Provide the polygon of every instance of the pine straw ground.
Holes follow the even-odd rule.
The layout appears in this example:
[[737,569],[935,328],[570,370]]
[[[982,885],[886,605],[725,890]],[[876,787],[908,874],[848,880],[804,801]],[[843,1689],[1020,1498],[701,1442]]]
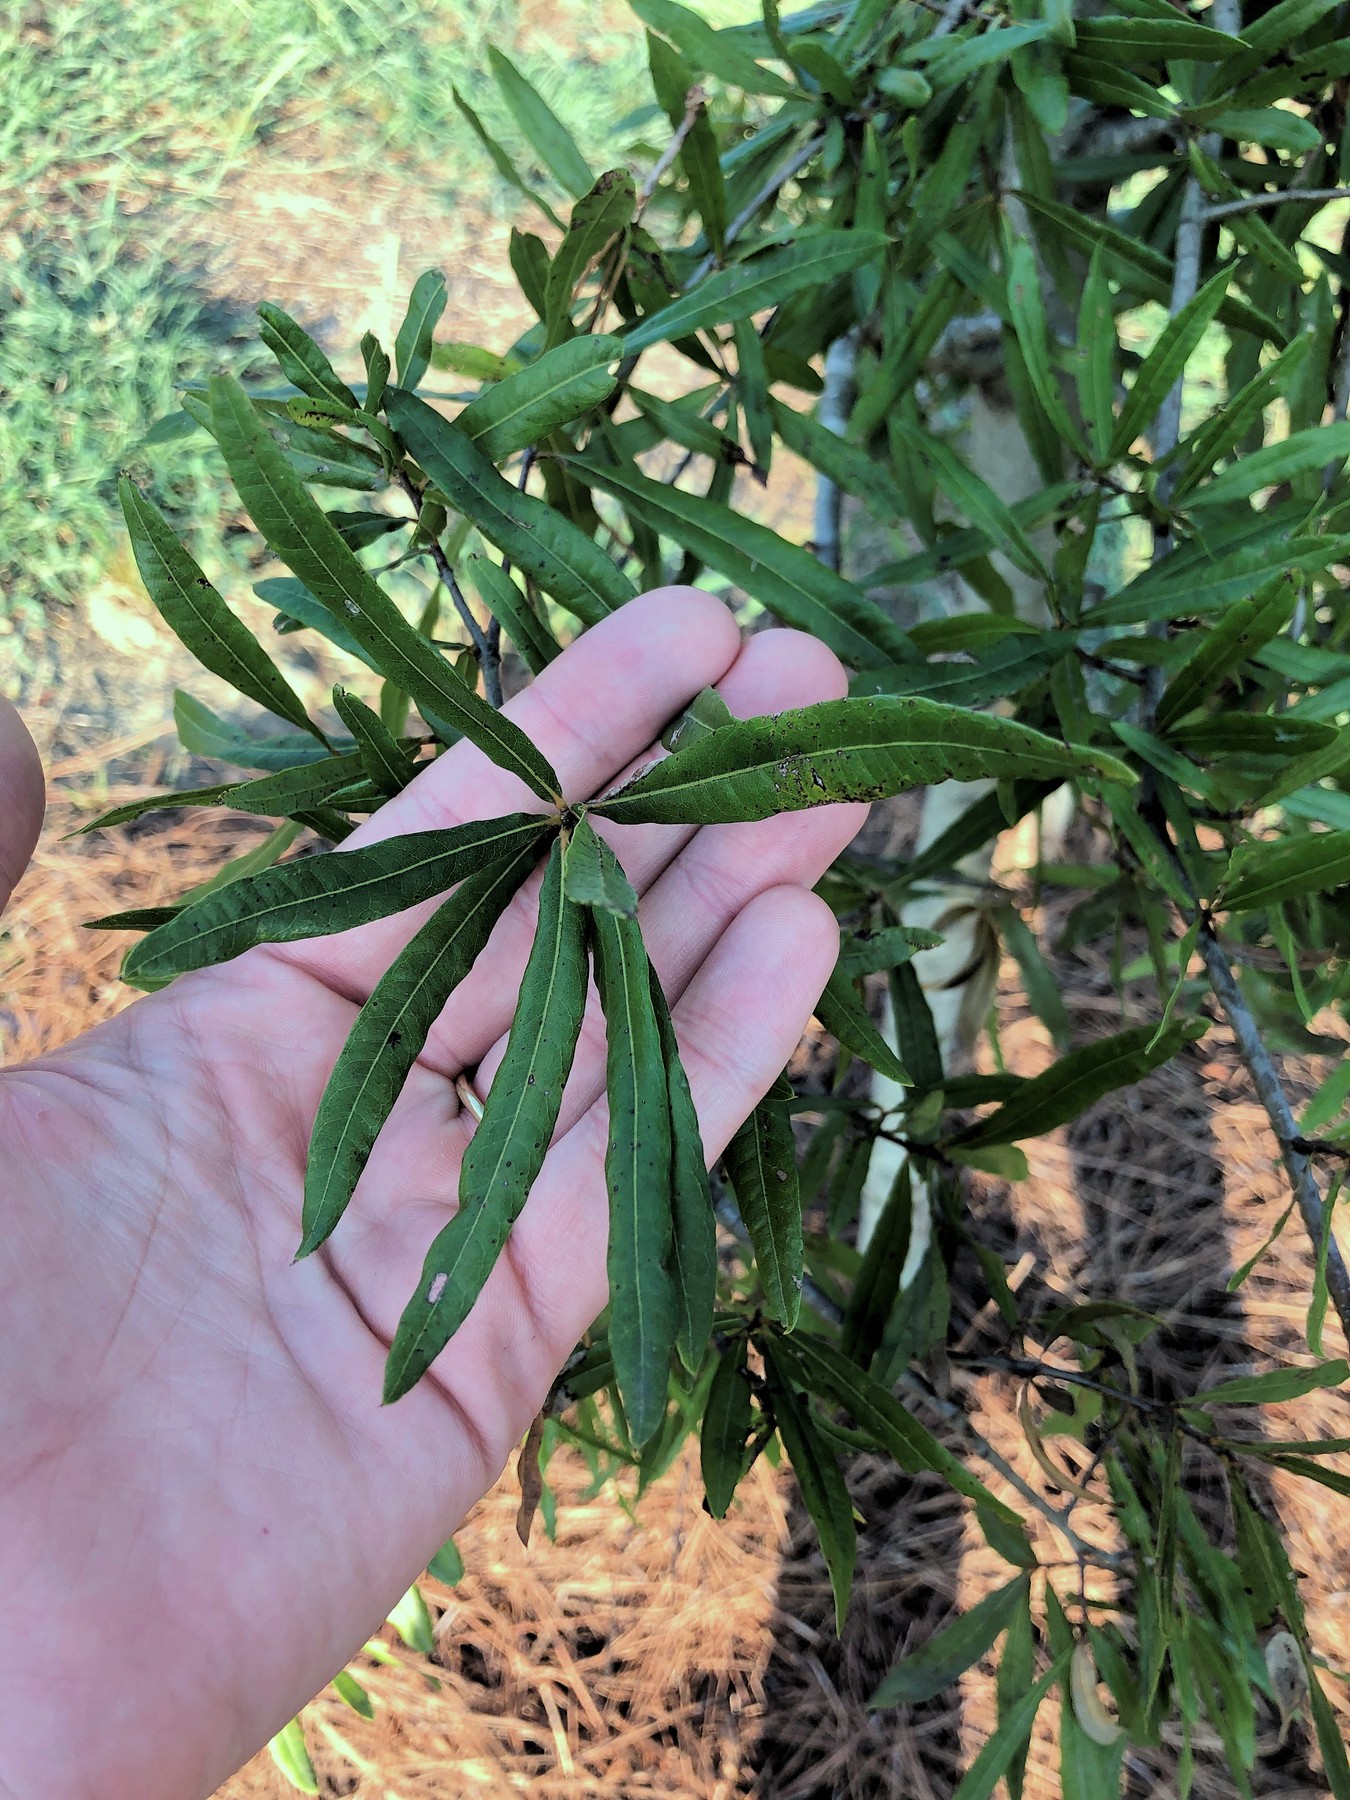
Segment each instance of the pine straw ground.
[[[760,1460],[724,1526],[702,1514],[695,1456],[686,1453],[635,1513],[612,1491],[590,1500],[580,1462],[559,1456],[549,1473],[559,1501],[555,1542],[537,1524],[528,1552],[515,1539],[516,1488],[509,1471],[456,1535],[468,1572],[454,1591],[426,1582],[438,1649],[428,1662],[385,1631],[394,1666],[361,1655],[352,1666],[376,1703],[368,1723],[327,1690],[303,1715],[323,1794],[382,1800],[512,1794],[798,1800],[939,1800],[993,1726],[992,1682],[986,1665],[962,1679],[957,1693],[905,1711],[869,1715],[863,1702],[888,1664],[1006,1576],[958,1506],[931,1480],[906,1478],[880,1459],[857,1458],[849,1475],[861,1526],[858,1583],[842,1643],[834,1638],[824,1571],[789,1475]],[[978,1228],[999,1247],[1024,1292],[1067,1297],[1117,1295],[1166,1315],[1167,1329],[1147,1355],[1159,1391],[1185,1391],[1229,1374],[1299,1360],[1310,1268],[1302,1233],[1293,1224],[1238,1297],[1225,1293],[1226,1277],[1263,1239],[1284,1203],[1272,1144],[1225,1034],[1218,1029],[1140,1087],[1109,1098],[1070,1129],[1028,1146],[1032,1178],[1013,1188],[980,1177],[970,1197]],[[78,921],[125,906],[155,904],[205,876],[259,826],[189,812],[93,840],[60,841],[94,766],[70,755],[52,769],[54,805],[40,852],[0,936],[0,1040],[10,1061],[65,1039],[128,1002],[115,977],[119,943],[81,932]],[[1320,1652],[1343,1668],[1350,1639],[1350,1505],[1325,1490],[1274,1478],[1264,1492],[1287,1532]],[[937,1371],[972,1424],[1042,1493],[1048,1490],[1021,1440],[1009,1378]],[[1054,957],[1078,1041],[1117,1028],[1121,1017],[1102,955],[1078,952]],[[1297,1726],[1286,1749],[1259,1766],[1256,1792],[1310,1798],[1325,1792],[1307,1732]],[[1000,1008],[1007,1065],[1034,1074],[1051,1058],[1044,1030],[1020,1005],[1014,973],[1005,970]],[[1320,1394],[1270,1412],[1265,1430],[1294,1438],[1350,1432],[1345,1397]],[[216,1800],[278,1800],[292,1791],[264,1753],[222,1788]],[[1174,1795],[1173,1757],[1166,1751],[1130,1754],[1130,1795]],[[1026,1793],[1040,1800],[1059,1792],[1049,1709],[1034,1742]],[[955,1334],[966,1349],[997,1348],[990,1315],[964,1295],[958,1270]],[[136,773],[99,799],[109,805],[159,777],[163,748],[115,766]],[[1186,1473],[1197,1505],[1222,1517],[1223,1499],[1215,1469],[1194,1461]],[[1234,1792],[1212,1755],[1201,1755],[1196,1790],[1210,1800]],[[1105,1510],[1084,1504],[1075,1516],[1083,1534],[1111,1547]],[[1039,1520],[1037,1547],[1049,1562],[1066,1552]],[[1088,1595],[1111,1601],[1110,1577],[1090,1576]],[[1141,985],[1125,1010],[1143,1018],[1152,1002]],[[1298,1066],[1290,1078],[1306,1093],[1320,1070]],[[1077,1575],[1061,1565],[1054,1578],[1071,1598]],[[963,1432],[931,1419],[956,1449]],[[1042,941],[1053,942],[1055,920],[1041,913]],[[1345,1717],[1346,1687],[1329,1686]]]

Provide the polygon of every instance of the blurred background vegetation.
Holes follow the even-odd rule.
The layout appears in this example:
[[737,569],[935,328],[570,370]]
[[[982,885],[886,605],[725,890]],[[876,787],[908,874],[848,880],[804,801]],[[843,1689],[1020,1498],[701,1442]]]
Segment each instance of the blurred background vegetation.
[[[82,0],[62,5],[0,0],[0,620],[0,686],[16,697],[54,670],[53,647],[91,599],[128,582],[114,491],[118,467],[132,467],[205,553],[227,524],[223,479],[204,437],[144,448],[145,430],[175,406],[175,386],[222,368],[265,377],[271,364],[254,339],[256,301],[275,298],[332,348],[347,351],[368,325],[389,338],[415,275],[427,265],[444,267],[452,296],[445,327],[525,323],[506,259],[507,225],[522,203],[498,176],[451,100],[456,87],[528,168],[531,159],[488,74],[488,42],[510,53],[602,167],[641,134],[649,88],[640,26],[617,0],[309,0]],[[755,15],[749,0],[705,0],[701,11],[719,25]]]

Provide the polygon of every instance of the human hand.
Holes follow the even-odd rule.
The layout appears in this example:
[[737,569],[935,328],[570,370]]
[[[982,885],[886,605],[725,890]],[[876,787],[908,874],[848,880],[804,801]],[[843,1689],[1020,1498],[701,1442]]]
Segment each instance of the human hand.
[[[181,1800],[209,1793],[348,1660],[507,1461],[565,1359],[606,1301],[604,1024],[591,1004],[546,1167],[477,1306],[423,1382],[393,1408],[379,1407],[383,1358],[429,1242],[450,1213],[471,1121],[459,1112],[452,1077],[470,1069],[485,1094],[505,1041],[532,932],[537,876],[508,909],[475,969],[451,998],[380,1139],[341,1227],[320,1252],[295,1266],[307,1141],[321,1091],[359,1005],[430,905],[327,939],[256,949],[232,963],[185,977],[53,1056],[0,1074],[0,1287],[9,1347],[0,1401],[0,1795],[6,1800]],[[670,1000],[711,1160],[789,1057],[837,955],[835,919],[808,890],[861,823],[862,808],[832,807],[753,824],[623,828],[610,834],[642,899],[643,934]],[[508,708],[580,799],[609,785],[702,686],[715,683],[742,717],[840,696],[846,679],[834,656],[811,637],[775,630],[741,644],[729,613],[697,590],[668,589],[634,602],[583,637]],[[353,845],[532,805],[520,784],[461,742],[348,841]]]

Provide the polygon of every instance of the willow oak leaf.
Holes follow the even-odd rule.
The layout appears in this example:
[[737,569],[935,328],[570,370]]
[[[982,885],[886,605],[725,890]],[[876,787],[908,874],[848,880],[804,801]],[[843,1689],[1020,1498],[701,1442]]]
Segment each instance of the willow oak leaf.
[[643,772],[621,790],[593,804],[591,810],[618,823],[716,823],[752,820],[835,802],[869,802],[947,779],[1053,777],[1093,771],[1134,782],[1125,764],[1098,750],[1065,744],[1011,720],[910,697],[880,696],[833,701],[727,725]]
[[670,1359],[677,1332],[677,1301],[667,1265],[671,1236],[671,1116],[662,1039],[653,1004],[647,956],[637,922],[601,908],[592,913],[596,979],[607,1030],[607,1086],[611,1119],[605,1169],[610,1213],[608,1268],[611,1302],[609,1337],[618,1388],[633,1444],[640,1446],[652,1437],[665,1417]]
[[536,930],[505,1052],[461,1164],[458,1211],[437,1236],[427,1254],[418,1288],[401,1316],[385,1366],[384,1403],[396,1401],[414,1385],[468,1315],[491,1272],[543,1166],[555,1128],[584,1013],[587,984],[585,917],[564,895],[562,843],[555,840],[545,871]]
[[473,966],[501,913],[536,864],[540,841],[530,840],[464,881],[396,957],[358,1014],[325,1088],[312,1131],[306,1170],[301,1243],[296,1258],[307,1256],[330,1236],[350,1200],[378,1136],[447,999]]
[[559,780],[548,761],[521,730],[465,685],[426,637],[412,626],[357,558],[294,472],[240,385],[230,377],[213,377],[210,390],[213,427],[233,483],[262,536],[311,594],[339,618],[385,676],[420,707],[448,720],[496,763],[520,777],[539,797],[557,802],[561,793]]
[[220,964],[260,944],[292,941],[339,932],[394,914],[445,892],[466,877],[530,844],[537,844],[551,827],[540,815],[519,813],[448,829],[408,834],[358,849],[300,859],[233,882],[178,912],[173,919],[149,933],[126,957],[122,976],[134,984],[159,983],[188,971]]

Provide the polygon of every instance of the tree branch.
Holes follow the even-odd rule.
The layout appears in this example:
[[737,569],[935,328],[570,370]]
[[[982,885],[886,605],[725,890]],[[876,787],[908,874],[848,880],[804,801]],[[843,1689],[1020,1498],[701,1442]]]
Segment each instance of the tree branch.
[[[1233,1033],[1242,1061],[1247,1068],[1280,1147],[1281,1155],[1299,1211],[1315,1250],[1319,1255],[1330,1226],[1309,1157],[1300,1146],[1303,1142],[1277,1070],[1238,985],[1226,955],[1212,927],[1205,923],[1201,928],[1199,946],[1214,993]],[[1329,1295],[1350,1343],[1350,1277],[1333,1236],[1326,1244],[1325,1271]]]
[[[428,545],[440,578],[450,595],[470,638],[483,674],[486,697],[492,706],[500,708],[503,701],[500,672],[499,635],[495,644],[480,627],[459,585],[453,568],[438,539],[432,535]],[[399,471],[398,483],[417,511],[421,509],[422,499],[415,486],[406,473]]]
[[1350,188],[1344,187],[1313,189],[1292,188],[1262,193],[1202,207],[1199,217],[1202,225],[1240,214],[1290,203],[1323,203],[1350,198]]
[[638,190],[636,212],[639,216],[662,178],[674,162],[697,119],[699,111],[706,98],[703,88],[696,84],[688,90],[685,101],[685,114],[666,147]]

